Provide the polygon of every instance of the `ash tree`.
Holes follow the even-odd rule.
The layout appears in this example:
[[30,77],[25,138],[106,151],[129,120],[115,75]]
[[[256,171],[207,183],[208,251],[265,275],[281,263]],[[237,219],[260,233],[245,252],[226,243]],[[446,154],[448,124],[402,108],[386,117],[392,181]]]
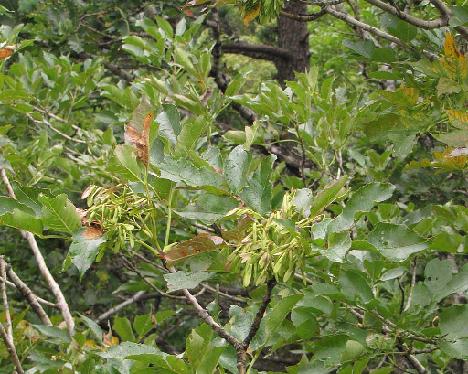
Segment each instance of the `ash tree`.
[[463,1],[305,0],[149,1],[21,1],[2,1],[0,36],[0,297],[0,371],[7,373],[223,373],[463,373],[467,371],[468,333],[466,242],[467,221],[466,186],[468,114],[466,110],[468,10]]

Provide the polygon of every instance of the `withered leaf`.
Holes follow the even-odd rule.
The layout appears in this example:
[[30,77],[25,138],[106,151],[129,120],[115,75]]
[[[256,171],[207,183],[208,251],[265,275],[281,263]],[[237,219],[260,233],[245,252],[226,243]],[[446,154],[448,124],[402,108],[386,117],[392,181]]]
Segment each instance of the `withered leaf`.
[[6,59],[6,58],[10,57],[13,53],[15,48],[11,46],[5,46],[7,47],[0,48],[0,60]]
[[175,262],[204,252],[213,251],[218,249],[224,244],[224,240],[220,237],[206,233],[201,233],[191,239],[181,242],[177,244],[164,254],[164,259],[169,262]]

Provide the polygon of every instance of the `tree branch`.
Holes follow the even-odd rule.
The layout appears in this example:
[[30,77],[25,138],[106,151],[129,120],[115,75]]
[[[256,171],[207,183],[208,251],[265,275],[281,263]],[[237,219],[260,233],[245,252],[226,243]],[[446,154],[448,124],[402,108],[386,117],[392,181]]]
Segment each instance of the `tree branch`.
[[13,341],[10,340],[7,335],[6,332],[4,325],[0,322],[0,335],[4,341],[6,347],[14,364],[16,368],[16,373],[19,374],[24,374],[24,371],[21,365],[21,363],[17,355],[16,348]]
[[[319,12],[308,14],[293,14],[285,11],[281,11],[281,15],[288,17],[297,21],[306,22],[313,21],[321,17],[326,14],[326,11],[322,8]],[[340,1],[336,3],[341,3],[342,1],[340,0]]]
[[127,306],[142,300],[146,300],[151,298],[155,298],[161,296],[159,293],[147,293],[144,291],[140,291],[125,300],[121,303],[113,307],[107,311],[98,316],[94,321],[99,324],[114,314],[118,312]]
[[6,289],[6,263],[3,256],[0,256],[0,275],[2,279],[0,283],[0,289],[2,296],[4,308],[5,318],[5,326],[0,322],[0,334],[2,337],[12,360],[16,368],[16,372],[19,374],[24,374],[20,361],[17,355],[16,348],[14,344],[12,325],[11,318],[7,296]]
[[[20,230],[22,236],[28,243],[35,257],[39,271],[48,284],[48,287],[55,297],[57,302],[57,307],[60,311],[67,327],[68,332],[71,337],[74,333],[74,321],[69,309],[69,306],[58,284],[53,277],[48,268],[44,258],[38,247],[37,242],[34,236],[31,232]],[[16,196],[12,187],[6,174],[5,169],[1,168],[0,173],[7,190],[10,197],[16,199]]]
[[275,277],[268,281],[267,285],[267,289],[259,309],[249,330],[248,336],[244,339],[243,344],[246,350],[249,346],[251,341],[255,336],[259,328],[264,315],[267,308],[271,300],[272,291],[276,283]]
[[9,339],[13,340],[13,333],[11,317],[9,307],[6,290],[6,282],[5,284],[6,276],[6,264],[4,256],[0,256],[0,274],[3,280],[0,284],[0,290],[2,297],[4,309],[5,319],[5,331]]
[[40,319],[44,325],[53,326],[48,316],[40,304],[39,299],[25,283],[19,278],[10,265],[7,265],[7,272],[8,276],[12,281],[17,290],[21,293],[31,307]]
[[244,42],[233,43],[221,44],[221,48],[222,52],[229,53],[241,54],[255,59],[275,60],[279,58],[284,59],[290,59],[291,55],[289,51],[285,49],[277,47],[267,45],[259,44],[251,44]]
[[[388,40],[405,49],[414,50],[412,47],[404,43],[403,41],[396,37],[391,35],[386,32],[375,27],[369,25],[360,21],[353,17],[348,14],[339,11],[330,6],[324,8],[326,12],[343,21],[351,25],[352,26],[360,28],[378,37]],[[422,52],[428,59],[432,60],[437,57],[435,55],[427,51],[423,50]]]
[[426,20],[415,17],[409,14],[404,12],[390,4],[384,2],[380,0],[365,0],[369,3],[376,6],[385,11],[403,20],[408,23],[420,28],[431,29],[443,27],[448,25],[450,16],[448,13],[442,13],[442,17],[434,20]]

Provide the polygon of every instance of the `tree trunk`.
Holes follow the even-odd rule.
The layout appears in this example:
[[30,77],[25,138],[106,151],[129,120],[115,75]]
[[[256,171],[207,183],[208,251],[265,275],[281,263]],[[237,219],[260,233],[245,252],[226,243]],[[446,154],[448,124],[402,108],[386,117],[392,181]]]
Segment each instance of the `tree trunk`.
[[[307,27],[307,22],[302,22],[280,15],[278,19],[278,47],[283,48],[289,51],[292,57],[288,59],[279,59],[275,61],[277,72],[277,79],[281,82],[294,79],[294,71],[303,72],[309,67],[309,59],[310,55],[309,48],[309,35]],[[283,10],[288,13],[295,14],[307,14],[307,6],[305,2],[298,0],[293,0],[285,2]]]

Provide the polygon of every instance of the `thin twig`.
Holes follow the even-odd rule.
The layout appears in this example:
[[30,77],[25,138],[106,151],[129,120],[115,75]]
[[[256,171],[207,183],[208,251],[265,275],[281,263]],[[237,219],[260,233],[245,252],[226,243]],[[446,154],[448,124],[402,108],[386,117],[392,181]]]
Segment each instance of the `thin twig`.
[[416,262],[416,258],[414,258],[412,263],[411,278],[410,291],[409,289],[408,298],[406,304],[403,310],[403,312],[404,312],[408,311],[411,306],[412,301],[413,291],[415,286],[416,280],[416,267],[417,269]]
[[64,133],[59,130],[53,126],[50,122],[45,119],[41,121],[34,119],[34,117],[29,114],[25,115],[33,122],[37,124],[38,124],[42,123],[47,125],[50,129],[66,139],[73,142],[83,144],[87,144],[87,142],[79,139],[73,138],[67,134]]
[[[40,297],[36,295],[35,295],[39,303],[45,305],[52,307],[56,307],[56,304],[53,303]],[[16,289],[17,288],[16,284],[8,280],[5,280],[6,285]],[[4,281],[3,280],[2,276],[1,278],[0,276],[0,282]]]
[[255,336],[259,328],[264,315],[269,304],[271,300],[272,291],[276,283],[275,278],[268,280],[266,293],[263,298],[262,303],[257,313],[251,326],[250,327],[249,332],[246,338],[244,339],[243,344],[246,350],[249,346],[251,341]]
[[149,294],[144,291],[140,291],[135,294],[121,303],[113,307],[107,311],[98,316],[95,320],[95,322],[99,324],[114,314],[118,312],[127,306],[142,300],[152,297],[158,296],[160,294]]
[[[37,241],[31,232],[20,230],[21,235],[28,243],[35,257],[39,271],[48,284],[48,287],[55,297],[57,302],[57,307],[60,311],[67,327],[68,332],[70,336],[74,336],[74,321],[69,309],[69,306],[58,284],[50,272],[43,256],[38,247]],[[7,189],[9,196],[16,199],[16,196],[7,176],[5,169],[1,168],[0,173],[3,181]]]

